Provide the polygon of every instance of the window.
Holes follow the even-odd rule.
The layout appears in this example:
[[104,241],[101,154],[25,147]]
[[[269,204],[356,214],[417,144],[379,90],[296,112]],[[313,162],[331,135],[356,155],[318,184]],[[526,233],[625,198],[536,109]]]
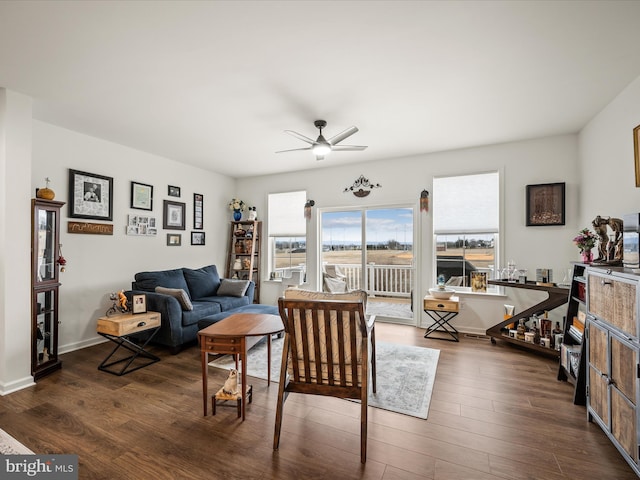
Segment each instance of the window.
[[433,221],[435,252],[435,278],[442,274],[447,284],[454,287],[470,287],[470,277],[472,271],[485,271],[491,279],[491,271],[498,267],[499,213],[499,180],[498,171],[479,174],[433,178]]
[[296,191],[283,193],[269,194],[268,199],[269,258],[269,269],[271,278],[279,278],[283,276],[289,276],[289,272],[293,270],[300,270],[305,271],[306,259],[306,223],[303,210],[306,199],[306,191]]

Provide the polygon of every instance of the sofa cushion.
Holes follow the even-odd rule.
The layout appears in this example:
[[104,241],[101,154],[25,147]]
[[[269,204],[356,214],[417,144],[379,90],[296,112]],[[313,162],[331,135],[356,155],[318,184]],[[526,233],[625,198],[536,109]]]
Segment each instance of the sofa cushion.
[[225,311],[235,309],[240,307],[245,306],[250,304],[248,296],[237,297],[227,296],[221,296],[217,295],[217,296],[206,297],[198,300],[200,302],[211,302],[220,305],[220,311]]
[[184,277],[182,269],[173,269],[175,270],[170,270],[143,272],[135,273],[135,279],[136,289],[153,292],[157,286],[172,288],[182,289],[189,293],[189,289]]
[[158,286],[155,288],[155,292],[158,293],[172,296],[176,298],[180,304],[183,310],[189,311],[193,310],[193,306],[191,301],[188,295],[184,289],[174,288],[169,288]]
[[220,284],[220,278],[215,265],[211,265],[196,269],[183,268],[184,277],[189,289],[190,294],[192,299],[199,299],[205,297],[216,295]]
[[221,309],[220,303],[212,302],[193,301],[193,311],[182,311],[182,325],[187,326],[195,324],[204,317],[214,315],[220,313]]
[[249,285],[249,281],[247,280],[223,279],[217,292],[217,295],[224,296],[243,297],[245,294]]

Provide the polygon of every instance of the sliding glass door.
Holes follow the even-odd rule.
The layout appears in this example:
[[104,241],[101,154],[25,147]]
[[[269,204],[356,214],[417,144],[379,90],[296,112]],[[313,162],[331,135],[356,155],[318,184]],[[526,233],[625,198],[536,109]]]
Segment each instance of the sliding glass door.
[[376,313],[381,319],[413,324],[413,314],[411,310],[411,300],[415,276],[413,242],[413,207],[390,207],[386,208],[348,209],[321,212],[321,241],[322,251],[320,256],[323,290],[333,292],[344,292],[357,289],[366,290],[369,295],[371,313]]

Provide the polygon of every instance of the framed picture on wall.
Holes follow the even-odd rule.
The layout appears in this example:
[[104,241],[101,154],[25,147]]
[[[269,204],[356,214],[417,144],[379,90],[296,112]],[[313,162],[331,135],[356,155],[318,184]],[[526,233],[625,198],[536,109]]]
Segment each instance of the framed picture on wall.
[[565,182],[557,183],[526,185],[526,226],[544,226],[565,225]]
[[168,188],[168,195],[174,197],[180,197],[181,195],[181,191],[180,187],[176,186],[169,185]]
[[185,210],[186,204],[181,202],[177,202],[166,200],[164,200],[163,228],[166,229],[181,230],[185,230]]
[[205,245],[205,232],[191,232],[191,245],[201,245],[201,246]]
[[194,229],[199,230],[203,229],[203,194],[194,193],[194,209],[193,213],[194,217],[193,219],[194,223]]
[[134,209],[146,210],[153,211],[153,186],[133,181],[131,183],[131,200],[130,207]]
[[78,218],[112,221],[113,201],[113,178],[81,171],[69,169],[69,217]]
[[167,236],[167,246],[181,246],[181,240],[182,234],[168,233]]

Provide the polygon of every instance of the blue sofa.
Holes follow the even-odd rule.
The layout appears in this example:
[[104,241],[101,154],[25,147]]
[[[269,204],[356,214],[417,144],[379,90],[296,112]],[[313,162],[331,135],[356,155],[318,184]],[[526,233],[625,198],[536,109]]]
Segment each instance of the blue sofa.
[[181,268],[170,270],[140,272],[135,274],[131,290],[124,293],[130,300],[133,294],[146,294],[146,310],[161,312],[161,328],[153,339],[153,343],[168,346],[174,355],[185,347],[197,343],[198,321],[225,312],[240,310],[253,303],[255,284],[249,281],[221,279],[214,264],[197,269]]

